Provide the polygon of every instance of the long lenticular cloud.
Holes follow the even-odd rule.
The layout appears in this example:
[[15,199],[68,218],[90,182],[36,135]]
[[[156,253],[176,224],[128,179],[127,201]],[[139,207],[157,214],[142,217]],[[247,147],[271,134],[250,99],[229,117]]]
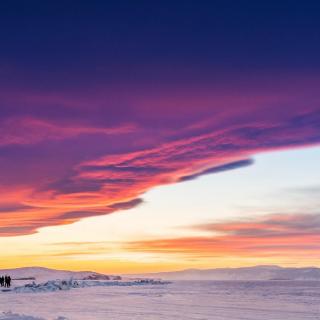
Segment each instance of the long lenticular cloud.
[[[247,166],[252,164],[251,157],[257,153],[268,151],[308,146],[320,143],[320,111],[314,98],[309,100],[312,107],[301,107],[304,95],[300,93],[294,98],[283,93],[279,98],[255,98],[244,103],[242,98],[209,97],[206,101],[180,100],[174,96],[169,104],[166,100],[152,96],[155,105],[149,108],[145,101],[135,101],[134,107],[109,108],[100,105],[104,98],[92,100],[92,105],[77,107],[77,101],[57,111],[53,120],[46,116],[40,105],[28,106],[30,115],[8,115],[1,117],[0,140],[0,190],[3,196],[0,202],[0,236],[11,236],[34,233],[41,227],[74,223],[82,218],[107,214],[132,208],[140,204],[142,195],[155,186],[187,181],[205,174],[214,174]],[[62,109],[68,111],[68,117],[59,115]],[[163,109],[156,106],[161,103],[168,108]],[[181,107],[184,102],[186,107],[185,113]],[[225,109],[216,105],[226,105]],[[170,120],[170,113],[174,118]]]

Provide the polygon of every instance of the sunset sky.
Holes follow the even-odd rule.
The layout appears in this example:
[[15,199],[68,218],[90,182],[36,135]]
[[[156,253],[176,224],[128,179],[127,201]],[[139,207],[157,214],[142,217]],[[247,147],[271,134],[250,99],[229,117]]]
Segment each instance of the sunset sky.
[[174,270],[188,268],[232,267],[262,264],[277,264],[285,266],[320,266],[320,58],[320,4],[315,2],[275,1],[210,1],[184,1],[4,1],[0,2],[0,247],[0,267],[40,266],[80,270],[86,269],[116,273]]

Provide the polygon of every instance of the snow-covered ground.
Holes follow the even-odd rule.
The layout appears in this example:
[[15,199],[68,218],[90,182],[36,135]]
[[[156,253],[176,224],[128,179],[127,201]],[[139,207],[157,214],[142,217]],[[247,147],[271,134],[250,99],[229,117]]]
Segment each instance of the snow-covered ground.
[[320,320],[320,281],[315,281],[179,281],[164,285],[122,286],[102,286],[81,288],[72,290],[37,293],[0,292],[0,310],[8,314],[0,314],[0,320],[60,320],[64,319],[73,320],[194,320],[311,320]]

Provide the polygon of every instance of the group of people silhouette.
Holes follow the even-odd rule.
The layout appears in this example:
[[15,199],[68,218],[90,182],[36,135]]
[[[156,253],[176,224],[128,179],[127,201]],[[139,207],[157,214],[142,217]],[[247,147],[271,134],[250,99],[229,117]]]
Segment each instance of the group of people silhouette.
[[5,287],[9,288],[11,285],[11,280],[12,280],[10,276],[4,275],[6,276],[0,276],[0,283],[1,287]]

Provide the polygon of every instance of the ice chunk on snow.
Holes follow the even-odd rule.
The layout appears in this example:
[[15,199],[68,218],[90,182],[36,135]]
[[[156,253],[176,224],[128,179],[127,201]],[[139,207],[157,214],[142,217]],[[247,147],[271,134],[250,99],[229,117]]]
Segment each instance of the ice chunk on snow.
[[0,315],[0,320],[44,320],[46,319],[35,317],[29,316],[16,314],[16,313],[9,312],[5,312]]
[[52,292],[62,290],[69,290],[73,288],[97,287],[100,286],[128,286],[151,285],[167,284],[170,282],[164,282],[156,280],[150,279],[144,279],[128,281],[96,281],[74,280],[72,278],[68,280],[51,280],[44,283],[37,284],[33,281],[32,283],[17,287],[12,290],[17,293],[42,292]]
[[[43,318],[35,317],[31,316],[23,315],[10,312],[5,312],[1,314],[0,315],[0,320],[46,320]],[[67,318],[60,316],[59,317],[54,319],[55,320],[68,320]]]

